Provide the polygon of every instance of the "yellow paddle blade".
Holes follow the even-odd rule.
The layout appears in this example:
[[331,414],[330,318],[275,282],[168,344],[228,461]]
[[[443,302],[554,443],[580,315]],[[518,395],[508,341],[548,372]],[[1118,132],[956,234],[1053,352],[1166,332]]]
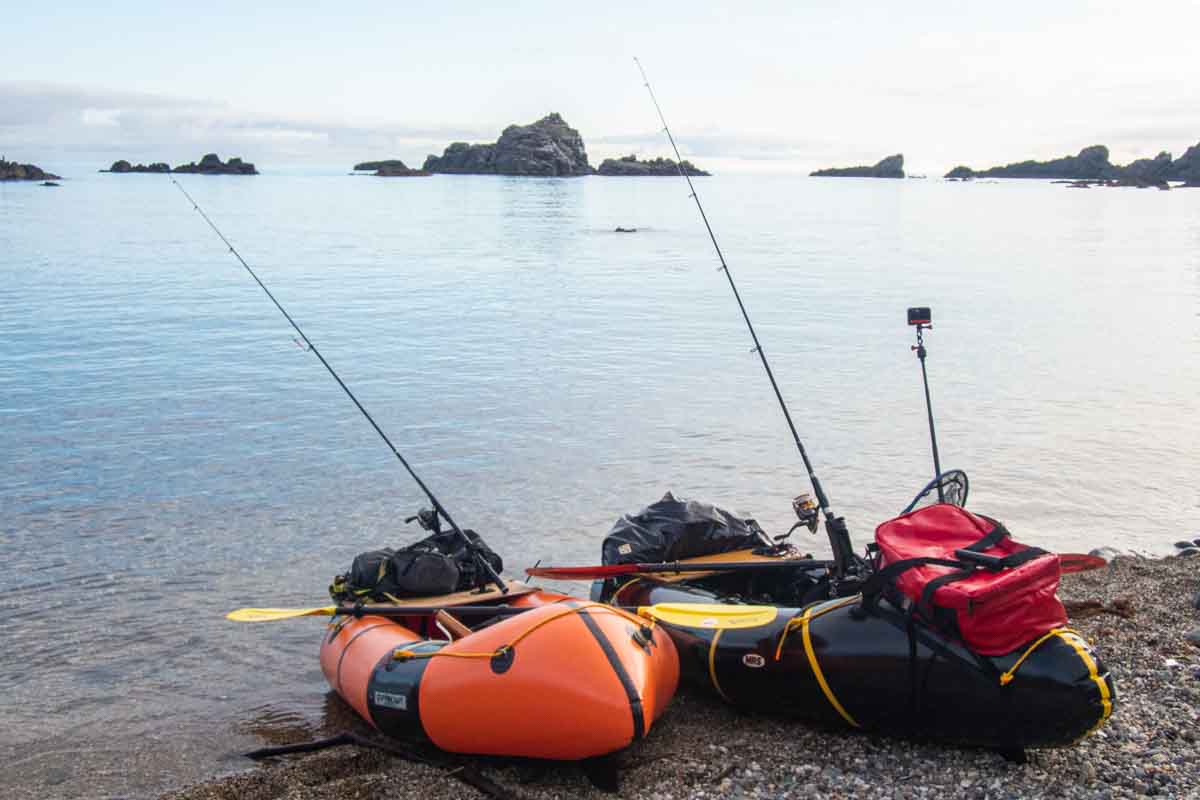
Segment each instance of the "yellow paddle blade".
[[685,627],[711,629],[730,629],[760,627],[768,624],[775,620],[779,610],[773,606],[718,604],[665,603],[652,606],[639,607],[638,613],[666,623]]
[[331,606],[327,607],[302,609],[270,608],[243,608],[232,611],[226,615],[226,619],[237,622],[263,622],[289,619],[308,616],[331,616],[335,613],[336,607]]

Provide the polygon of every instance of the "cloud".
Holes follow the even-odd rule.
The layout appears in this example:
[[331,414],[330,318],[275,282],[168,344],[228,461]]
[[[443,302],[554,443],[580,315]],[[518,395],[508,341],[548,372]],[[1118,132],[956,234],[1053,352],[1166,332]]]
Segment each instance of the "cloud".
[[[844,146],[830,140],[785,136],[769,133],[730,133],[713,131],[693,133],[685,132],[674,132],[683,158],[733,158],[749,161],[804,161],[844,152]],[[594,147],[598,151],[632,153],[639,155],[668,155],[674,159],[674,154],[664,133],[656,132],[615,134],[587,138],[589,153]]]
[[176,108],[214,104],[183,100],[145,93],[127,92],[39,82],[0,82],[0,126],[34,126],[54,123],[90,111],[98,111],[110,113],[124,109]]
[[[330,163],[380,157],[399,157],[417,165],[453,141],[494,142],[502,125],[482,124],[476,127],[403,124],[389,119],[332,119],[315,115],[244,111],[219,101],[43,83],[0,82],[0,139],[9,153],[30,159],[113,160],[187,162],[207,152],[259,161],[260,169],[273,163],[304,162]],[[684,157],[710,161],[733,158],[743,162],[776,163],[828,158],[842,150],[836,142],[768,134],[710,130],[682,131],[678,139]],[[673,155],[661,131],[641,131],[584,137],[593,161],[634,152],[642,156]]]
[[[769,113],[752,128],[684,123],[674,131],[683,155],[703,168],[763,171],[802,171],[821,166],[874,163],[889,153],[903,151],[913,172],[940,172],[960,162],[982,167],[1030,158],[1056,158],[1097,142],[1110,145],[1115,163],[1151,156],[1166,148],[1178,156],[1200,136],[1195,91],[1187,90],[1165,103],[1142,78],[1128,78],[1118,90],[1108,87],[1084,109],[1061,110],[1055,89],[1022,101],[1028,105],[1019,115],[980,88],[968,89],[969,79],[959,79],[961,92],[881,84],[877,99],[841,106],[831,100],[810,99],[802,122]],[[507,121],[481,120],[459,125],[418,124],[415,120],[397,121],[387,105],[379,105],[376,118],[244,110],[218,100],[49,83],[0,81],[0,154],[53,168],[55,162],[93,162],[102,167],[117,159],[187,163],[209,152],[255,161],[261,169],[293,163],[348,166],[358,160],[397,157],[415,166],[453,141],[493,142]],[[600,112],[583,133],[592,162],[633,153],[641,157],[674,156],[662,131],[633,126],[607,133],[599,126],[612,120]]]
[[44,158],[47,152],[63,155],[121,157],[137,160],[188,161],[212,151],[254,158],[290,160],[322,160],[396,155],[416,161],[456,140],[494,140],[497,131],[478,128],[409,125],[387,120],[337,120],[314,115],[247,112],[217,101],[44,83],[0,82],[0,139],[8,151],[37,150],[29,155]]

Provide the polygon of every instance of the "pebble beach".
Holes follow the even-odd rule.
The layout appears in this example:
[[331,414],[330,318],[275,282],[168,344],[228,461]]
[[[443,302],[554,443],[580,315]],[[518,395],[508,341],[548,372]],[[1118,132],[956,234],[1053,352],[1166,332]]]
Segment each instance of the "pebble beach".
[[[1138,797],[1200,798],[1200,625],[1200,558],[1174,557],[1157,560],[1121,556],[1102,569],[1064,576],[1060,594],[1071,612],[1071,625],[1087,637],[1116,678],[1117,706],[1106,726],[1072,748],[1030,752],[1027,764],[1010,763],[994,752],[819,729],[789,721],[745,716],[700,693],[683,690],[647,738],[620,755],[621,783],[617,794],[602,793],[574,766],[441,756],[438,765],[421,764],[373,749],[347,746],[307,755],[282,757],[233,775],[168,793],[161,800],[382,800],[504,796],[518,798],[649,798],[656,800],[719,798],[968,798],[975,800],[1045,797],[1068,798],[1115,798]],[[463,782],[470,775],[491,782],[487,794]]]

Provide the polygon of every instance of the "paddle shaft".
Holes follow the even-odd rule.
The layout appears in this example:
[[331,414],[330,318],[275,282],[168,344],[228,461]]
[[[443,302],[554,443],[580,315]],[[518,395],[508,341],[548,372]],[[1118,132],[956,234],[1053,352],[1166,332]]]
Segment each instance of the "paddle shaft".
[[632,574],[655,573],[718,572],[805,568],[827,568],[835,566],[836,562],[831,560],[799,559],[770,561],[730,562],[707,563],[671,562],[625,564],[584,567],[533,567],[526,570],[529,576],[561,579],[576,578],[581,579],[615,577]]
[[[529,576],[564,580],[602,579],[627,575],[652,573],[718,572],[764,570],[796,568],[827,568],[835,566],[834,560],[792,559],[791,560],[711,563],[666,562],[576,567],[533,567],[526,570]],[[1104,559],[1084,554],[1059,554],[1063,573],[1071,573],[1100,568],[1108,564]]]
[[517,607],[504,605],[496,606],[479,605],[473,606],[403,606],[378,605],[365,605],[361,606],[338,606],[332,616],[351,616],[355,617],[370,616],[398,617],[407,616],[427,616],[443,611],[456,615],[482,615],[505,616],[519,614],[542,606]]

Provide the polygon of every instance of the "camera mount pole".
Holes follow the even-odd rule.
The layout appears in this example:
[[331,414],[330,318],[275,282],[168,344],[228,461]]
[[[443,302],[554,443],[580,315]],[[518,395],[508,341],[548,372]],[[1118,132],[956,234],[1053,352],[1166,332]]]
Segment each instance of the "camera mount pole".
[[922,375],[935,471],[939,504],[945,502],[944,491],[940,478],[941,474],[940,462],[933,415],[931,405],[931,400],[925,362],[927,354],[923,341],[923,331],[927,329],[932,330],[931,322],[928,320],[915,322],[917,342],[918,343],[910,348],[915,351],[920,362]]

